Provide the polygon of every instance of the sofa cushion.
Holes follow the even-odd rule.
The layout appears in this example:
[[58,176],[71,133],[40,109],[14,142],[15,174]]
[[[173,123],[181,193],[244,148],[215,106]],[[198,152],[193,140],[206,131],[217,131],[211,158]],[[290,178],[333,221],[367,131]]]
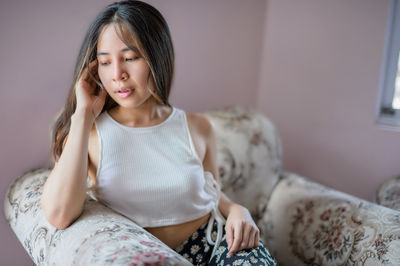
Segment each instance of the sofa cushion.
[[357,198],[312,182],[298,175],[291,173],[285,173],[286,177],[279,182],[272,194],[265,214],[261,222],[261,229],[264,233],[265,240],[271,252],[282,265],[400,265],[400,258],[399,254],[400,246],[400,212],[395,211]]
[[247,207],[253,214],[257,212],[257,205],[260,200],[265,203],[278,179],[281,167],[281,145],[277,129],[269,119],[260,113],[250,108],[236,106],[234,107],[227,107],[210,111],[204,113],[209,119],[215,129],[217,140],[219,176],[222,184],[222,190],[233,200]]

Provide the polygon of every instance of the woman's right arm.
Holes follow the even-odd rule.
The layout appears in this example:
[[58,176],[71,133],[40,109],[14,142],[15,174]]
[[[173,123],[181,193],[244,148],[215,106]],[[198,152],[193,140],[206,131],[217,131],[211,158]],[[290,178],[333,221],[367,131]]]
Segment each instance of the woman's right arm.
[[86,187],[88,168],[87,170],[88,160],[88,148],[89,134],[93,123],[91,114],[84,110],[78,110],[71,116],[71,127],[61,155],[59,159],[55,164],[44,186],[41,198],[41,205],[48,221],[54,226],[59,229],[65,229],[79,217],[83,210],[83,207],[86,196]]
[[94,75],[90,76],[87,70],[85,70],[75,86],[76,100],[76,109],[74,113],[71,117],[71,124],[68,135],[61,154],[44,185],[43,192],[41,198],[41,206],[49,222],[58,229],[64,229],[74,222],[82,213],[86,196],[88,169],[88,147],[90,131],[96,118],[100,113],[104,105],[107,93],[103,87],[96,96],[95,90],[98,78],[97,73],[97,60],[90,63],[89,68]]

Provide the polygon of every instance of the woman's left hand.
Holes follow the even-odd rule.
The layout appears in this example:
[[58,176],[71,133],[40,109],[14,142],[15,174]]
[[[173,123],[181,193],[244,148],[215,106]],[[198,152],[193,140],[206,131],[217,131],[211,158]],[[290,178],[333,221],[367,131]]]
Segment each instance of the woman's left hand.
[[228,244],[229,254],[231,256],[237,252],[243,249],[253,248],[258,247],[259,234],[259,230],[256,225],[251,216],[250,212],[244,207],[235,203],[231,208],[228,215],[225,227],[226,235],[226,240]]

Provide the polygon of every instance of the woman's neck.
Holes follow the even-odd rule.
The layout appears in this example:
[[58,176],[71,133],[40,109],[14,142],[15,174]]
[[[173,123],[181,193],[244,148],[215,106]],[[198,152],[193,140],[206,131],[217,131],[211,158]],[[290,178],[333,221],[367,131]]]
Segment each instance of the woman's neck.
[[125,108],[121,106],[117,106],[107,112],[115,119],[115,120],[122,124],[126,126],[133,127],[146,127],[156,125],[160,123],[166,119],[173,109],[165,105],[151,104],[143,104],[136,108]]

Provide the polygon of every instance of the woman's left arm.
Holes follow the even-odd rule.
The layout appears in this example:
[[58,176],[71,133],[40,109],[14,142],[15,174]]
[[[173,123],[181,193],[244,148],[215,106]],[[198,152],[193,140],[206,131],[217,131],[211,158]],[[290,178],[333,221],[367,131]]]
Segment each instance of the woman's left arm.
[[[218,207],[222,214],[227,220],[225,226],[226,236],[226,240],[228,244],[229,254],[232,255],[243,249],[258,247],[259,235],[259,230],[251,216],[251,215],[247,208],[231,201],[223,192],[221,195]],[[206,116],[203,116],[205,119],[203,123],[202,130],[205,135],[206,143],[206,153],[203,162],[203,167],[213,173],[213,175],[217,182],[220,183],[217,162],[217,147],[215,131],[212,125]]]

